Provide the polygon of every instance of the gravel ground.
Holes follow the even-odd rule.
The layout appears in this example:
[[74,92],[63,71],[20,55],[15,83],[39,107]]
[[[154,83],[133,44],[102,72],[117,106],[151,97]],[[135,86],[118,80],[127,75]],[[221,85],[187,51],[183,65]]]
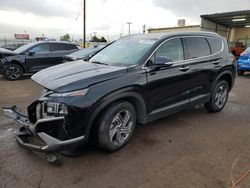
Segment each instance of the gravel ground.
[[[0,188],[7,188],[52,187],[137,187],[204,188],[231,187],[232,182],[237,180],[250,169],[250,74],[236,79],[235,87],[231,90],[229,101],[222,112],[213,114],[209,113],[201,106],[169,116],[165,118],[143,126],[139,125],[131,141],[126,147],[119,151],[111,154],[105,153],[95,148],[86,147],[86,151],[81,157],[61,157],[63,161],[63,165],[58,167],[47,163],[45,155],[25,150],[18,145],[13,137],[15,132],[18,128],[16,123],[4,117],[2,111],[0,113]],[[39,96],[41,92],[41,88],[31,81],[29,76],[22,80],[13,82],[7,81],[0,77],[0,106],[10,106],[14,104],[18,106],[21,110],[25,111],[27,105]],[[238,184],[237,188],[250,188],[250,173]]]

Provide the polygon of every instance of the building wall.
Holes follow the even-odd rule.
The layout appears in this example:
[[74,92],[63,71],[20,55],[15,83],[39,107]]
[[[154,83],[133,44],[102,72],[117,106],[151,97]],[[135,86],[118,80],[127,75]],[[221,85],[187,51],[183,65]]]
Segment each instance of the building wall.
[[250,28],[235,28],[235,41],[240,42],[241,42],[247,46],[248,48],[250,45]]
[[235,34],[236,40],[240,38],[250,38],[250,28],[237,28],[235,29],[236,33]]
[[202,31],[216,32],[217,33],[222,36],[226,38],[228,38],[228,28],[227,28],[223,26],[210,21],[203,18],[201,20],[201,27]]
[[161,28],[156,28],[148,29],[148,32],[151,33],[158,33],[173,32],[181,32],[185,31],[192,32],[200,31],[201,30],[199,25],[194,25],[196,26],[189,26],[181,27],[177,27]]

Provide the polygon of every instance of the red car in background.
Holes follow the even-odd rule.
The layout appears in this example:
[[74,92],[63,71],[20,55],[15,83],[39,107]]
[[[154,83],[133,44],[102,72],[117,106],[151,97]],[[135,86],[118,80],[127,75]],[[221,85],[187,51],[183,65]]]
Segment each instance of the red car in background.
[[246,48],[244,44],[240,42],[229,42],[229,48],[231,52],[234,56],[239,57],[241,54],[242,53],[244,52]]

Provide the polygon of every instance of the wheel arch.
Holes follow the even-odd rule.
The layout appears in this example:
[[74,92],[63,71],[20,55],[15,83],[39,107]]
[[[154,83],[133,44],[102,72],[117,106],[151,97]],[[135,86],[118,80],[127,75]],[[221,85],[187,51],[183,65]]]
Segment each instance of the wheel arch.
[[22,69],[24,73],[26,71],[24,66],[20,63],[21,62],[17,60],[13,60],[9,62],[11,63],[9,64],[16,64],[20,66]]
[[143,98],[139,93],[132,91],[128,91],[128,92],[112,93],[105,97],[95,104],[95,108],[96,107],[91,114],[92,114],[89,120],[88,120],[85,134],[87,137],[90,136],[91,132],[95,131],[97,125],[95,125],[97,119],[102,112],[110,105],[117,102],[122,101],[126,101],[130,103],[134,106],[136,113],[136,115],[137,123],[144,124],[146,123],[146,119],[147,113],[146,106],[145,102]]
[[219,80],[224,80],[228,83],[229,89],[230,90],[231,90],[234,84],[234,79],[235,79],[233,74],[232,71],[228,70],[224,71],[218,75],[213,84],[213,87],[211,88],[214,88],[216,84]]

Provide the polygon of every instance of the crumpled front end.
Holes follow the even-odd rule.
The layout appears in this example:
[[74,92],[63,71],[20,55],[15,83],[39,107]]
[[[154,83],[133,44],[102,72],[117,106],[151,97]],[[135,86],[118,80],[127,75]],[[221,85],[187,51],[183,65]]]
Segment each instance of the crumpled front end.
[[[74,109],[78,107],[69,106],[63,103],[49,102],[45,100],[37,100],[27,107],[28,114],[27,116],[23,114],[14,106],[10,108],[3,108],[3,111],[6,116],[16,121],[22,125],[22,126],[16,136],[18,143],[27,148],[30,149],[43,152],[57,152],[61,151],[68,150],[78,147],[86,142],[82,124],[84,121],[83,114],[81,114],[82,110],[78,109]],[[74,113],[75,110],[78,112]]]

